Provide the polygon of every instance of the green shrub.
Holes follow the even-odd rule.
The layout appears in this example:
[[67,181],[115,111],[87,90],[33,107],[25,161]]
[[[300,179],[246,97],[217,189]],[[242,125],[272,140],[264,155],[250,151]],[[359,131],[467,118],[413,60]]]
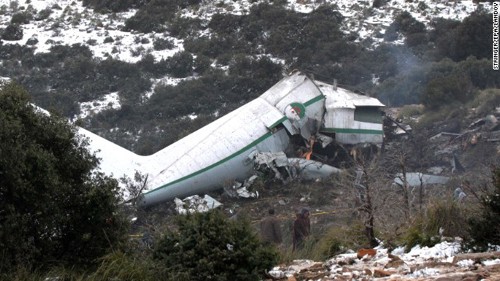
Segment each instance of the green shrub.
[[491,59],[477,59],[476,57],[470,56],[465,60],[458,63],[458,67],[457,71],[459,71],[467,74],[471,81],[474,86],[480,89],[491,88],[500,88],[500,76],[496,71],[492,69],[492,63]]
[[215,210],[205,213],[198,213],[177,217],[177,231],[169,230],[160,241],[153,255],[157,259],[162,270],[161,274],[163,280],[259,280],[259,276],[276,264],[278,255],[275,249],[264,246],[250,224],[248,220],[239,218],[235,220],[228,220],[220,210]]
[[13,15],[11,19],[11,24],[28,24],[33,17],[32,14],[31,14],[27,12],[21,12]]
[[448,201],[439,201],[432,203],[427,207],[427,211],[418,215],[406,231],[402,238],[402,244],[404,244],[407,251],[416,245],[425,246],[432,246],[440,242],[442,237],[466,237],[468,234],[467,228],[464,227],[467,221],[466,211],[456,202],[447,200]]
[[427,85],[421,97],[422,103],[429,109],[435,109],[450,104],[450,102],[457,102],[466,103],[472,96],[472,84],[468,76],[464,74],[458,74],[458,73],[443,77],[432,79]]
[[[427,110],[426,108],[425,114],[421,116],[421,117],[415,125],[416,125],[414,129],[424,128],[428,129],[433,130],[437,129],[436,123],[443,124],[447,121],[450,123],[446,126],[446,131],[451,132],[458,132],[462,128],[464,120],[461,118],[457,118],[463,115],[463,109],[460,105],[455,102],[451,102],[450,105],[441,107],[437,110]],[[450,124],[455,124],[451,127],[455,127],[450,129]],[[449,122],[452,119],[456,119],[452,121],[454,122]],[[442,126],[439,130],[443,130]],[[437,131],[434,133],[438,133]]]
[[200,18],[196,18],[174,17],[176,18],[171,19],[170,25],[168,26],[168,30],[171,36],[177,37],[184,38],[191,36],[197,37],[198,35],[197,31],[203,28]]
[[125,11],[132,8],[138,8],[143,5],[144,1],[138,0],[122,0],[118,1],[112,0],[83,0],[83,6],[89,6],[99,12],[105,12],[109,10],[113,12],[118,12]]
[[474,217],[469,220],[471,239],[468,241],[467,246],[475,250],[487,250],[495,245],[500,245],[500,167],[496,167],[492,168],[492,182],[493,188],[481,198],[482,212],[481,217]]
[[416,117],[422,115],[423,113],[424,108],[420,105],[407,105],[403,106],[398,114],[397,118],[409,121],[411,117]]
[[140,258],[129,255],[122,252],[113,252],[99,259],[100,263],[96,270],[91,273],[85,280],[91,281],[106,280],[116,280],[141,281],[158,280],[155,275],[154,261],[148,258],[140,257]]
[[5,29],[2,34],[1,38],[4,40],[9,41],[21,40],[23,37],[23,31],[21,27],[19,25],[15,24],[9,24]]
[[200,75],[204,74],[206,71],[210,70],[211,61],[210,58],[207,57],[203,55],[199,55],[194,59],[193,71]]
[[39,11],[37,15],[35,15],[35,20],[39,21],[47,19],[52,13],[52,10],[48,7],[44,9]]
[[168,39],[162,38],[158,38],[153,41],[153,46],[154,50],[158,51],[168,49],[173,49],[175,45],[174,45],[173,41]]
[[326,233],[320,239],[317,244],[314,254],[314,258],[317,259],[322,260],[330,258],[335,255],[342,253],[350,249],[355,251],[361,248],[367,248],[370,244],[364,232],[365,228],[361,221],[355,221],[346,226],[336,226],[330,227]]
[[171,75],[175,77],[182,78],[191,75],[193,68],[194,60],[192,54],[188,52],[183,51],[175,54],[171,57],[168,60],[168,68]]
[[475,113],[480,116],[491,113],[500,103],[500,90],[498,89],[485,89],[487,90],[480,91],[471,104],[476,108],[476,109]]
[[88,143],[76,135],[76,131],[65,119],[36,112],[30,104],[29,96],[26,91],[14,83],[3,86],[0,92],[0,186],[1,201],[0,209],[8,212],[0,212],[0,247],[1,251],[0,268],[9,270],[21,266],[45,267],[53,263],[75,265],[86,265],[91,264],[111,248],[123,241],[126,224],[118,211],[119,189],[117,181],[95,170],[98,166],[99,160],[87,150]]

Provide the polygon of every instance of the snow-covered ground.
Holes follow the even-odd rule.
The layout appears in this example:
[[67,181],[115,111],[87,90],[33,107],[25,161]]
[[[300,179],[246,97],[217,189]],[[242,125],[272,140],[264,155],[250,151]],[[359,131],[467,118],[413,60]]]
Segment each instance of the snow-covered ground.
[[[481,266],[486,272],[490,266],[500,265],[500,258],[488,258],[475,260],[457,258],[463,253],[459,239],[452,242],[441,242],[432,247],[425,247],[415,246],[407,253],[401,248],[390,251],[382,246],[376,248],[376,254],[372,256],[358,257],[355,251],[337,255],[323,262],[317,262],[310,260],[296,260],[289,264],[276,266],[268,274],[277,278],[290,278],[294,275],[295,280],[372,280],[372,278],[381,278],[379,280],[470,280],[461,278]],[[499,272],[495,268],[490,277],[499,276]],[[307,276],[316,276],[316,279],[307,279]],[[454,279],[446,279],[452,276],[461,276]],[[497,279],[482,279],[486,280],[499,280]],[[391,278],[386,279],[381,277]]]
[[[22,39],[17,41],[3,41],[4,44],[18,44],[25,45],[28,39],[36,38],[38,42],[34,47],[37,52],[48,52],[53,45],[70,45],[78,43],[88,45],[96,57],[101,58],[112,57],[119,60],[130,62],[136,62],[147,54],[152,54],[157,59],[166,58],[183,49],[182,40],[165,34],[128,32],[121,31],[127,19],[134,15],[137,10],[131,10],[126,12],[105,14],[94,13],[92,9],[84,8],[81,1],[65,0],[0,0],[0,28],[4,28],[9,25],[13,14],[19,12],[32,10],[35,15],[46,8],[53,12],[44,20],[33,20],[28,24],[22,24],[24,35]],[[390,25],[398,13],[402,11],[408,11],[418,20],[427,24],[436,17],[461,20],[477,9],[491,10],[491,4],[487,3],[475,4],[471,1],[415,1],[393,0],[379,9],[372,7],[372,1],[329,0],[321,1],[303,1],[289,0],[287,7],[298,12],[307,13],[312,11],[322,3],[332,2],[338,7],[338,11],[345,17],[343,28],[346,33],[355,32],[359,33],[359,40],[370,38],[376,40],[382,40],[374,37],[375,32],[384,33],[386,27]],[[216,13],[247,14],[251,7],[265,1],[233,0],[223,0],[221,1],[205,1],[198,9],[188,8],[182,11],[183,16],[200,18],[207,21]],[[154,38],[167,38],[173,41],[175,48],[170,50],[154,51],[153,46]],[[139,43],[142,38],[147,38],[149,43]],[[113,38],[110,42],[104,42],[106,38]],[[137,52],[138,48],[144,48],[143,52]]]

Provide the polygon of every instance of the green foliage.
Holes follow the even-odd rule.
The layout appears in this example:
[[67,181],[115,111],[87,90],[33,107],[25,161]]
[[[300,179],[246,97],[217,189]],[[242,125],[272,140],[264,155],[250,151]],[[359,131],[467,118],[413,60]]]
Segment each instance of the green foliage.
[[492,69],[492,61],[489,59],[478,59],[473,56],[469,56],[466,60],[462,61],[457,65],[458,67],[457,71],[463,72],[468,78],[474,86],[479,89],[494,88],[500,88],[500,76],[497,72]]
[[178,217],[177,223],[178,231],[167,231],[157,247],[154,254],[162,269],[162,280],[259,280],[259,276],[276,264],[278,257],[275,249],[264,246],[248,221],[244,219],[230,220],[220,211],[214,210],[207,213],[197,213]]
[[467,76],[458,74],[456,75],[451,75],[439,78],[435,78],[429,81],[421,98],[423,104],[430,110],[436,109],[449,103],[459,102],[463,103],[467,101],[471,98],[473,92],[471,83]]
[[448,57],[456,61],[463,60],[470,56],[474,56],[478,58],[490,58],[492,50],[492,34],[485,26],[492,26],[492,15],[490,14],[475,12],[466,18],[460,23],[443,20],[437,22],[437,29],[430,38],[433,38],[440,56],[444,57]]
[[474,57],[469,57],[468,59],[457,63],[449,59],[444,59],[438,62],[426,63],[421,63],[417,61],[410,62],[407,70],[401,71],[399,75],[387,79],[377,87],[376,91],[380,99],[388,105],[398,105],[416,103],[423,103],[427,107],[433,109],[452,104],[463,104],[473,99],[475,93],[475,89],[482,89],[485,87],[496,87],[500,84],[499,77],[491,68],[491,61],[484,59],[479,60]]
[[500,245],[500,167],[492,167],[492,189],[481,198],[482,212],[481,217],[474,217],[469,220],[471,239],[468,243],[468,247],[472,248],[475,250],[486,250],[495,245]]
[[47,7],[47,8],[41,10],[35,15],[34,19],[38,21],[44,20],[48,18],[52,13],[52,11],[51,9]]
[[475,113],[479,116],[483,116],[490,113],[494,111],[494,110],[500,103],[500,89],[485,89],[487,90],[480,91],[473,101],[471,103],[472,106],[476,108]]
[[[230,71],[229,75],[225,75],[219,72],[208,73],[199,79],[181,82],[175,87],[167,85],[158,85],[155,89],[155,93],[148,102],[146,106],[150,109],[145,112],[150,119],[185,116],[192,113],[199,114],[212,114],[217,110],[226,110],[225,112],[232,110],[244,103],[259,95],[270,87],[280,79],[281,72],[276,71],[280,68],[265,57],[258,60],[252,60],[242,57],[238,57],[236,61],[231,62]],[[248,64],[249,69],[238,68],[237,65]]]
[[169,58],[167,63],[168,65],[168,70],[170,74],[174,77],[180,78],[190,76],[192,72],[194,60],[192,54],[188,52],[183,51],[175,54],[170,58]]
[[342,253],[349,249],[354,250],[369,247],[369,242],[364,234],[364,226],[362,222],[358,221],[354,221],[348,226],[334,226],[329,228],[327,232],[322,235],[316,246],[314,258],[320,260],[324,260],[330,258],[335,255]]
[[124,233],[124,224],[117,210],[117,205],[119,198],[117,181],[95,171],[99,161],[86,150],[87,143],[76,135],[74,128],[61,118],[50,116],[35,110],[29,103],[28,94],[18,85],[11,83],[3,86],[0,93],[0,211],[0,246],[2,253],[0,268],[4,269],[15,268],[19,265],[30,267],[47,266],[54,262],[72,264],[88,264],[121,241]]
[[439,232],[442,228],[442,236],[447,237],[465,237],[468,235],[467,228],[464,228],[467,218],[465,210],[456,202],[452,201],[436,201],[428,206],[426,212],[418,215],[405,232],[402,238],[402,244],[404,244],[407,251],[416,245],[425,246],[433,246],[441,241],[441,237]]
[[401,32],[406,35],[411,34],[424,32],[425,30],[425,25],[414,18],[413,17],[409,12],[405,11],[404,11],[396,17],[394,23],[392,23],[396,25],[396,30]]
[[16,24],[9,24],[4,30],[1,36],[2,39],[8,41],[12,41],[21,40],[23,37],[23,28]]
[[29,12],[21,12],[13,15],[11,19],[11,24],[28,24],[33,17]]
[[463,115],[464,109],[459,105],[452,103],[446,106],[443,106],[436,110],[424,110],[424,114],[415,125],[415,129],[430,130],[430,132],[439,133],[435,130],[443,130],[443,127],[437,129],[436,124],[442,124],[447,123],[446,127],[446,131],[458,133],[463,128],[464,124]]
[[417,225],[414,225],[408,229],[407,229],[402,242],[405,246],[405,252],[409,252],[414,246],[419,245],[422,247],[431,247],[440,242],[440,241],[437,235],[430,235],[427,233],[423,232],[421,228]]
[[82,281],[98,281],[119,280],[142,281],[147,281],[158,280],[154,261],[149,257],[140,257],[131,255],[130,253],[126,254],[120,251],[116,251],[99,258],[95,267],[90,270],[83,270],[75,267],[58,265],[48,270],[34,270],[21,266],[10,272],[0,272],[0,280],[20,281],[24,281],[28,280],[33,281],[61,280]]
[[175,18],[171,19],[167,28],[171,36],[177,36],[175,37],[185,38],[191,36],[198,37],[198,31],[202,29],[202,21],[198,18],[189,18],[177,16]]
[[144,1],[140,0],[118,0],[120,1],[112,0],[83,0],[83,6],[89,6],[93,8],[99,12],[104,12],[108,11],[117,12],[125,11],[129,9],[138,8],[144,5]]
[[425,39],[425,31],[426,29],[424,24],[418,21],[409,13],[409,12],[405,11],[398,15],[397,15],[394,21],[388,28],[383,38],[387,41],[395,41],[398,37],[398,33],[404,34],[407,38],[410,37],[410,42],[407,41],[406,43],[412,45],[416,45],[413,41],[417,40],[413,37],[417,34],[424,34]]
[[125,30],[128,31],[134,30],[145,33],[148,33],[153,31],[158,32],[162,32],[166,30],[166,23],[170,22],[170,20],[175,18],[176,11],[185,7],[199,4],[202,0],[192,0],[188,1],[180,0],[151,0],[153,1],[148,1],[137,11],[135,15],[128,19],[125,24]]
[[418,105],[406,105],[402,107],[397,117],[398,118],[404,120],[404,122],[408,122],[410,121],[412,117],[417,117],[423,114],[423,107]]
[[170,40],[162,38],[158,38],[153,41],[153,46],[154,50],[158,51],[168,49],[173,49],[174,47],[174,43]]
[[89,276],[85,278],[86,281],[113,280],[143,281],[158,280],[156,277],[156,270],[154,267],[154,261],[148,258],[140,258],[121,252],[113,252],[99,259],[100,263],[96,270],[92,272]]

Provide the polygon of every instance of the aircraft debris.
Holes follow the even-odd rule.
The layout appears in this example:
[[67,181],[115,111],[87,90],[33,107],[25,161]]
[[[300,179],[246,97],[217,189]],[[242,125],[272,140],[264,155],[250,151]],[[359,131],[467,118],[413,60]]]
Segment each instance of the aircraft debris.
[[465,171],[465,169],[460,162],[456,153],[453,153],[451,161],[452,170],[450,171],[453,173],[461,173]]
[[466,196],[465,192],[463,192],[463,190],[459,187],[458,187],[454,190],[453,197],[455,201],[459,201],[459,202],[463,200]]
[[[104,173],[117,177],[132,175],[137,171],[149,177],[142,194],[137,201],[139,206],[149,206],[177,198],[206,193],[216,189],[221,189],[229,181],[243,181],[254,174],[256,164],[271,169],[277,179],[285,182],[299,176],[306,179],[322,179],[341,170],[327,164],[330,155],[321,155],[313,150],[316,141],[324,147],[332,144],[349,145],[370,144],[381,145],[383,141],[383,123],[381,108],[385,106],[377,99],[352,92],[348,90],[315,80],[299,72],[294,72],[280,81],[257,98],[150,156],[141,156],[120,147],[81,128],[80,133],[90,138],[90,146],[101,160],[101,169]],[[297,159],[296,151],[302,147],[305,153]],[[274,159],[260,159],[270,152]]]
[[175,198],[174,201],[176,205],[175,210],[180,214],[185,214],[199,212],[206,212],[212,209],[214,209],[222,205],[222,204],[210,196],[206,194],[203,198],[197,195],[193,195],[182,200],[178,198]]
[[394,179],[394,183],[398,185],[403,186],[406,184],[411,187],[415,187],[436,184],[445,184],[449,179],[449,177],[443,176],[433,175],[416,172],[410,172],[406,173],[404,178],[402,173],[398,173]]
[[244,198],[257,198],[260,196],[259,195],[258,191],[252,192],[248,190],[253,183],[258,177],[255,175],[253,175],[242,183],[235,181],[231,188],[224,187],[225,194],[233,198],[241,197]]

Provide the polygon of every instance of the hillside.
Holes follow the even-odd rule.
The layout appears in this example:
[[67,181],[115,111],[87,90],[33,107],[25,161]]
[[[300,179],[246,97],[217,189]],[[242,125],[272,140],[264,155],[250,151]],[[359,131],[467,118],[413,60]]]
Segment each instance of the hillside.
[[[340,85],[377,97],[390,106],[426,102],[428,93],[434,91],[455,91],[455,87],[466,90],[457,100],[466,100],[474,91],[499,86],[498,78],[489,67],[491,58],[491,35],[483,26],[491,26],[491,4],[487,2],[405,1],[190,1],[183,5],[173,0],[151,1],[125,1],[119,5],[109,1],[23,1],[6,1],[0,15],[0,25],[3,29],[1,52],[2,65],[0,75],[14,79],[27,88],[39,106],[61,113],[85,128],[140,154],[151,154],[200,127],[256,97],[293,69],[300,69],[330,84],[335,78]],[[449,89],[436,89],[431,82],[436,76],[449,80]],[[455,79],[461,83],[453,87]],[[439,99],[428,102],[443,103]]]

